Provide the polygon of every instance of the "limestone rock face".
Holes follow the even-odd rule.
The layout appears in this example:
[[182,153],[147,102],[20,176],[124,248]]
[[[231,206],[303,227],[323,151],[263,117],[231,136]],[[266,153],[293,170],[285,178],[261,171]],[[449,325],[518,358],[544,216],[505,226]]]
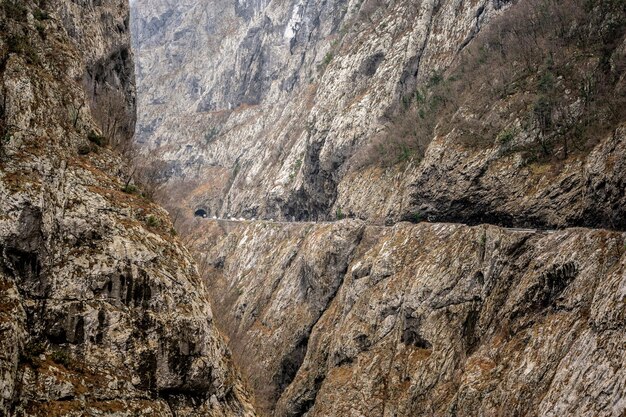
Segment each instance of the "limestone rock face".
[[[122,147],[134,127],[134,76],[129,41],[128,4],[122,1],[82,2],[58,0],[44,2],[4,1],[0,6],[0,141],[0,416],[192,416],[196,415],[247,416],[254,414],[226,347],[214,325],[208,298],[192,259],[175,236],[166,211],[129,188],[127,165],[112,147]],[[115,121],[115,127],[101,125],[105,120]]]
[[625,233],[578,228],[552,232],[503,228],[485,225],[473,227],[455,224],[399,223],[391,227],[370,226],[360,221],[346,220],[327,224],[300,224],[208,222],[199,225],[198,253],[216,310],[229,336],[235,360],[241,362],[264,410],[274,416],[408,416],[425,415],[448,416],[557,416],[621,416],[626,410],[626,378],[625,367],[626,269]]
[[[166,183],[165,206],[190,212],[203,207],[210,216],[287,219],[335,219],[337,213],[386,224],[418,217],[435,221],[488,222],[502,225],[553,227],[580,226],[625,229],[623,120],[606,132],[595,145],[563,160],[549,163],[532,162],[488,134],[479,150],[461,145],[452,119],[470,122],[482,119],[464,108],[438,125],[448,132],[430,134],[423,158],[390,167],[359,168],[357,155],[379,136],[393,135],[393,113],[420,89],[427,88],[432,80],[458,64],[460,57],[495,19],[504,17],[512,9],[506,1],[342,1],[189,1],[137,0],[133,7],[133,24],[138,62],[138,99],[140,103],[137,139],[145,153],[146,162],[166,163],[159,179]],[[501,115],[520,132],[513,144],[521,149],[539,134],[503,102],[495,100],[487,114]],[[623,95],[626,42],[622,31],[615,35],[605,58],[615,71],[615,95]],[[624,19],[623,7],[599,27]],[[469,103],[485,92],[477,85]],[[496,116],[482,117],[484,125],[491,125]],[[576,113],[576,102],[567,110]]]
[[[553,171],[549,164],[538,166],[527,166],[519,155],[502,157],[498,149],[473,154],[455,149],[450,139],[436,139],[429,149],[428,158],[415,174],[406,176],[414,179],[411,203],[413,212],[419,212],[438,220],[467,222],[475,224],[486,223],[532,227],[566,227],[572,225],[582,225],[622,230],[626,229],[626,177],[626,125],[622,124],[604,137],[589,154],[567,161],[561,169]],[[460,159],[464,159],[464,165],[456,163]]]
[[[167,198],[173,207],[204,207],[210,214],[292,219],[330,218],[348,196],[342,194],[350,157],[376,134],[384,130],[387,109],[397,106],[402,96],[451,64],[458,51],[494,16],[501,13],[506,2],[402,1],[355,0],[266,2],[194,1],[176,2],[137,0],[133,6],[133,24],[138,66],[138,92],[139,106],[137,138],[148,158],[169,163],[164,175],[169,177]],[[384,216],[401,217],[401,207],[389,207],[377,206]],[[370,214],[351,205],[350,211],[363,217]]]
[[622,124],[613,131],[605,135],[588,154],[576,156],[560,164],[558,168],[549,163],[529,165],[521,155],[506,154],[500,146],[479,150],[460,147],[452,135],[437,137],[431,143],[422,162],[386,169],[370,168],[362,172],[351,172],[339,186],[339,194],[335,206],[358,217],[392,223],[401,219],[413,221],[423,219],[471,224],[485,223],[521,227],[558,228],[580,225],[621,230],[626,229],[626,177],[626,125]]

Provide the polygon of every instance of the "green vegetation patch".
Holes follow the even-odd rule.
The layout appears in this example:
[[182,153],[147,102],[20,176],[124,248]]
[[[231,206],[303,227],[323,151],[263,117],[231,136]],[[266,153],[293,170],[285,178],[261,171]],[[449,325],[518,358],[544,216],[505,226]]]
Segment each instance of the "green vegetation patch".
[[71,363],[71,359],[70,355],[68,351],[64,349],[58,349],[52,352],[51,358],[55,363],[60,364],[67,368],[68,368]]
[[128,194],[135,194],[138,192],[138,188],[135,185],[131,184],[127,184],[121,188],[121,191]]
[[35,9],[33,12],[33,15],[36,20],[41,21],[47,20],[50,19],[50,16],[47,11],[39,9]]
[[9,53],[13,53],[24,56],[24,57],[29,64],[39,64],[41,61],[39,56],[35,48],[31,43],[27,36],[19,35],[9,35],[6,41]]
[[149,227],[157,227],[161,224],[160,223],[159,219],[152,215],[149,215],[146,219],[146,223],[148,226]]
[[22,22],[26,21],[28,12],[22,0],[3,0],[1,6],[7,19],[13,20],[18,22]]

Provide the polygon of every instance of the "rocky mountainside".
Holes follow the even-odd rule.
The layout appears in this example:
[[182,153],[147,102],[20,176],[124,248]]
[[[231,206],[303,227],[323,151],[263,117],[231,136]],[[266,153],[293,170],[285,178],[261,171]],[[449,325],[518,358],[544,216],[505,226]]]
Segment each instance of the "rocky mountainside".
[[[175,3],[136,0],[133,7],[133,25],[138,66],[139,110],[137,139],[152,156],[169,163],[171,191],[166,194],[175,200],[185,198],[186,205],[206,207],[210,214],[289,218],[327,218],[339,196],[348,158],[374,134],[382,130],[385,111],[420,81],[428,79],[435,69],[448,67],[462,43],[466,43],[502,6],[499,2],[486,1],[476,2],[401,1],[388,4],[378,0],[286,2],[185,2]],[[385,209],[398,215],[399,207]]]
[[399,223],[391,227],[372,226],[354,219],[331,223],[299,223],[200,221],[196,224],[198,260],[210,289],[216,316],[230,338],[234,358],[243,368],[256,392],[259,408],[273,416],[570,416],[623,416],[626,410],[626,234],[604,230],[574,229],[552,232],[506,229],[488,225],[471,227],[457,224]]
[[141,195],[128,180],[129,170],[119,151],[127,149],[135,122],[134,66],[130,49],[128,4],[124,1],[4,0],[0,3],[0,280],[0,416],[253,416],[254,412],[224,342],[214,325],[207,293],[189,253],[181,245],[164,210]]
[[345,215],[390,224],[402,219],[549,227],[586,226],[625,229],[623,101],[626,67],[625,12],[623,3],[609,0],[590,3],[581,0],[473,1],[352,0],[267,2],[191,1],[176,2],[136,0],[132,20],[138,59],[139,110],[137,139],[150,162],[156,163],[167,190],[163,195],[169,207],[180,207],[187,213],[201,207],[211,215],[290,219],[334,219]]
[[[626,6],[623,1],[543,0],[498,1],[410,0],[353,0],[258,2],[135,0],[131,19],[137,60],[139,116],[136,136],[146,177],[161,185],[160,198],[177,217],[177,226],[192,247],[219,325],[253,392],[259,414],[277,416],[624,416],[626,412],[626,327],[626,199]],[[192,219],[195,210],[208,216],[246,218],[235,221]]]

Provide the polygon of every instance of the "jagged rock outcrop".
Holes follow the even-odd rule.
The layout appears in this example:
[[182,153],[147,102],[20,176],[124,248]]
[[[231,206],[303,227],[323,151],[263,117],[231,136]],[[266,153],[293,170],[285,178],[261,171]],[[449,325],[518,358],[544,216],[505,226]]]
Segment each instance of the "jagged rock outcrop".
[[135,121],[133,64],[129,44],[127,2],[22,1],[4,0],[0,4],[0,342],[0,415],[7,416],[205,416],[248,416],[255,415],[225,345],[215,327],[207,295],[190,255],[176,238],[166,211],[139,194],[127,179],[130,174],[120,154],[111,147],[123,148],[129,141]]
[[507,229],[486,225],[473,227],[455,224],[399,223],[392,227],[369,226],[360,221],[348,220],[328,224],[254,222],[198,221],[198,255],[216,310],[230,338],[235,360],[241,361],[263,409],[276,416],[417,416],[504,416],[622,416],[626,410],[625,335],[626,303],[626,234],[604,230],[574,229],[553,232]]
[[372,167],[364,172],[353,172],[348,175],[348,180],[341,184],[336,207],[341,207],[344,213],[352,213],[360,217],[393,223],[399,219],[442,221],[475,224],[486,223],[517,227],[560,228],[581,225],[619,230],[626,229],[626,131],[626,125],[622,124],[613,131],[605,134],[597,145],[587,155],[577,155],[564,162],[529,164],[522,154],[509,153],[500,145],[478,150],[459,145],[454,136],[436,137],[431,143],[421,164],[411,163],[405,166],[386,169]]

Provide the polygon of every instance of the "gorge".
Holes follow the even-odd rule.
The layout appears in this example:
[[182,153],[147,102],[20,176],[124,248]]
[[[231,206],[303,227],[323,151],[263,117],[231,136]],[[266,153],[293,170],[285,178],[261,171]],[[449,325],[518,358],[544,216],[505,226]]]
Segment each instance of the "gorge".
[[261,0],[130,0],[1,0],[0,28],[0,415],[15,416],[558,416],[625,416],[626,410],[626,4],[620,0]]

